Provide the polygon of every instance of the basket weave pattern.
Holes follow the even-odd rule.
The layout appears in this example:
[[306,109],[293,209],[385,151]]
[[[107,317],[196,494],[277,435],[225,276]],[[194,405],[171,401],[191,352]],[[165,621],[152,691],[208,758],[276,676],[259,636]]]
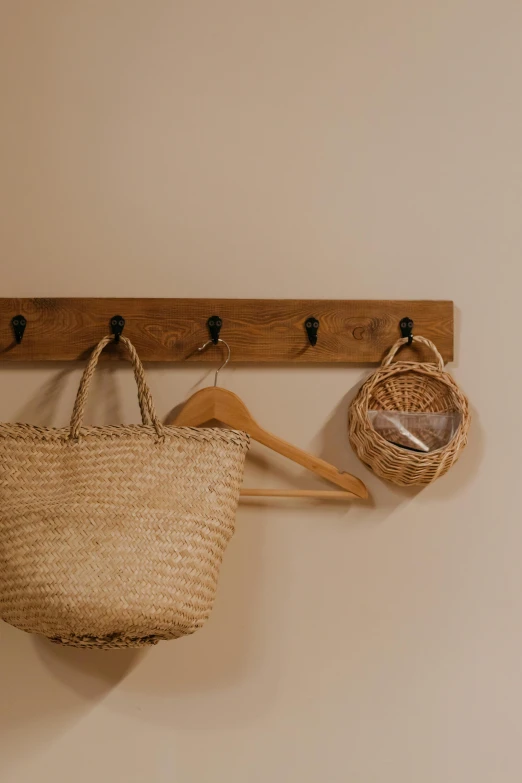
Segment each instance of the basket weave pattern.
[[[425,344],[434,352],[436,363],[392,361],[402,346],[407,343],[407,338],[400,339],[394,345],[378,370],[366,381],[351,404],[349,414],[349,433],[350,441],[359,458],[379,476],[393,483],[404,486],[428,484],[446,473],[458,458],[466,444],[470,421],[470,416],[468,400],[448,373],[444,371],[443,359],[432,342],[422,337],[414,337],[415,341]],[[458,412],[461,416],[460,424],[454,436],[446,446],[426,453],[414,452],[391,443],[374,430],[368,416],[369,410],[400,411],[419,413],[435,413]],[[426,431],[423,438],[429,443],[432,435]]]
[[55,642],[82,647],[136,647],[192,633],[202,625],[212,609],[223,553],[234,531],[235,517],[249,438],[243,433],[229,430],[164,427],[157,418],[140,362],[130,342],[122,337],[133,364],[144,425],[82,427],[83,412],[90,382],[101,350],[113,338],[107,337],[95,349],[80,385],[70,428],[64,429],[40,428],[22,424],[0,424],[0,618],[22,630],[43,634]]

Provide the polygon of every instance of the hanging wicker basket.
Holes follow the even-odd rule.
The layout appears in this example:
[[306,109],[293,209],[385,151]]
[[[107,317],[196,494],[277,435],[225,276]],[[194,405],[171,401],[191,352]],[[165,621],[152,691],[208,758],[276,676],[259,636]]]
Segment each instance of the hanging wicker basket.
[[[436,363],[401,361],[392,362],[401,347],[408,342],[408,337],[398,340],[383,361],[381,367],[370,376],[352,402],[349,413],[349,433],[350,441],[359,458],[380,477],[400,486],[429,484],[447,472],[456,461],[466,444],[470,422],[469,403],[451,376],[444,370],[443,359],[434,344],[426,338],[415,336],[414,341],[428,346],[435,355]],[[409,417],[417,422],[419,439],[425,451],[406,447],[405,441],[397,443],[397,427],[375,426],[377,416],[383,421]],[[442,419],[455,421],[455,425],[448,442],[438,448],[432,448],[438,442],[435,427]]]

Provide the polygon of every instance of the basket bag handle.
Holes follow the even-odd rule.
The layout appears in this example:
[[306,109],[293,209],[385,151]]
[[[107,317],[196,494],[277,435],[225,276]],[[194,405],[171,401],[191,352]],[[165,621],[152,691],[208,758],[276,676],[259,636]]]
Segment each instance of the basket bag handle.
[[[138,397],[141,413],[142,423],[146,426],[152,424],[159,439],[163,439],[165,435],[164,429],[157,415],[149,388],[145,379],[143,366],[134,347],[128,338],[120,335],[120,341],[125,347],[132,363],[135,378],[138,389]],[[77,394],[73,410],[70,426],[70,440],[79,440],[84,416],[86,402],[91,382],[101,353],[106,346],[115,339],[112,335],[108,335],[101,340],[94,350],[84,371]]]

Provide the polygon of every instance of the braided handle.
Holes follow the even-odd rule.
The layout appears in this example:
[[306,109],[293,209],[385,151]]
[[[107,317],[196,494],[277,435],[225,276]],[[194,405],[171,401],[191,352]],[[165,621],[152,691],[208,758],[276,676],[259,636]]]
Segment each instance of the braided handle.
[[[442,373],[444,370],[444,361],[442,357],[434,343],[428,339],[421,336],[413,336],[413,341],[422,343],[431,349],[435,356],[438,368]],[[397,353],[404,345],[408,343],[408,337],[398,339],[397,341],[383,360],[381,367],[385,368],[389,366]]]
[[[145,379],[143,366],[133,345],[126,337],[121,336],[120,341],[126,348],[131,360],[138,389],[138,396],[143,426],[151,423],[160,439],[164,438],[164,429],[157,416],[151,394]],[[103,338],[95,348],[84,371],[77,394],[70,423],[70,439],[77,441],[80,437],[86,402],[90,386],[101,352],[114,338],[110,335]]]

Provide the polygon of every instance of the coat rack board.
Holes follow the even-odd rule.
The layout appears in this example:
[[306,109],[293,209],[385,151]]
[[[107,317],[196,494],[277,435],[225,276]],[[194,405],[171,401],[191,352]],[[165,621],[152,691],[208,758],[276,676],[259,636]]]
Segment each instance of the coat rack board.
[[[84,359],[103,335],[109,333],[111,320],[117,313],[124,321],[124,333],[134,344],[143,361],[165,362],[188,361],[216,361],[214,350],[199,352],[199,348],[220,330],[219,336],[231,346],[231,362],[302,363],[376,363],[401,334],[400,324],[406,317],[414,322],[413,333],[427,337],[436,344],[445,361],[453,360],[453,303],[449,301],[312,300],[121,298],[0,298],[0,362],[69,361]],[[404,357],[421,358],[421,347],[417,343],[405,350]],[[123,353],[116,344],[102,356],[109,359],[123,358]]]

